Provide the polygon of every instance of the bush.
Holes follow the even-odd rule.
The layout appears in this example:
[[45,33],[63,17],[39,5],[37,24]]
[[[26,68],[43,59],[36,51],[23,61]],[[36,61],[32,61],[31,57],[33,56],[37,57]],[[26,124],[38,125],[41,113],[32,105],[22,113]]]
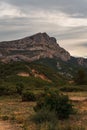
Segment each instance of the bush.
[[35,114],[32,119],[33,119],[33,121],[37,124],[45,122],[49,121],[47,122],[51,121],[55,121],[56,119],[56,117],[55,112],[50,112],[48,109],[44,108],[42,109]]
[[39,99],[44,97],[46,95],[42,92],[38,93],[36,95],[36,100],[40,100]]
[[4,120],[4,121],[9,119],[10,118],[6,115],[4,116],[2,116],[2,120]]
[[71,123],[71,126],[69,121],[68,124],[63,124],[59,122],[54,123],[56,122],[47,122],[45,123],[40,125],[38,130],[86,130],[84,126],[72,125]]
[[21,95],[24,88],[24,85],[21,83],[17,83],[16,85],[16,89],[18,94]]
[[66,87],[62,87],[61,86],[60,91],[67,92],[76,92],[83,91],[87,91],[85,90],[84,89],[84,88],[76,86],[66,86],[68,87],[64,86]]
[[1,86],[0,87],[0,96],[11,95],[15,94],[16,92],[15,88],[11,86],[5,85],[7,86],[3,85]]
[[45,96],[39,99],[37,102],[36,107],[35,105],[34,109],[36,112],[40,111],[40,110],[45,108],[46,109],[50,111],[51,112],[53,112],[54,111],[57,116],[57,118],[62,119],[69,118],[69,115],[73,113],[73,108],[72,104],[69,99],[68,96],[62,94],[58,94],[60,93],[56,91],[47,91],[45,94]]
[[23,92],[22,95],[22,101],[35,101],[36,99],[35,94],[34,93],[29,91],[29,89],[27,92],[27,90]]
[[80,71],[79,69],[75,77],[74,78],[76,84],[81,85],[86,85],[87,83],[87,75],[84,69],[80,69]]

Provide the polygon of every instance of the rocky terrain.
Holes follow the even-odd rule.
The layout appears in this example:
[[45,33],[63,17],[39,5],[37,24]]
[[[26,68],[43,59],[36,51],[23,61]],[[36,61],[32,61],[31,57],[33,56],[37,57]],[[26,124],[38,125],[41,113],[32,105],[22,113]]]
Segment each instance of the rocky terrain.
[[[37,33],[37,34],[27,37],[26,37],[22,39],[12,41],[8,41],[0,42],[0,61],[5,62],[3,63],[7,63],[13,61],[23,61],[30,62],[39,60],[49,58],[47,59],[51,59],[56,60],[56,68],[57,66],[58,70],[62,70],[62,65],[67,66],[65,65],[63,64],[67,64],[67,65],[68,68],[71,64],[71,66],[70,70],[74,65],[79,66],[77,65],[87,67],[87,59],[83,58],[76,58],[71,56],[65,49],[61,48],[57,42],[57,41],[54,37],[50,37],[48,34],[44,33]],[[61,60],[61,64],[60,62]]]
[[16,61],[21,60],[28,61],[32,61],[37,60],[41,58],[59,58],[64,61],[66,61],[70,59],[70,54],[64,49],[60,47],[57,43],[56,39],[54,37],[50,37],[45,33],[38,33],[38,34],[18,40],[5,42],[1,42],[0,45],[0,59],[3,61],[12,61],[10,60]]

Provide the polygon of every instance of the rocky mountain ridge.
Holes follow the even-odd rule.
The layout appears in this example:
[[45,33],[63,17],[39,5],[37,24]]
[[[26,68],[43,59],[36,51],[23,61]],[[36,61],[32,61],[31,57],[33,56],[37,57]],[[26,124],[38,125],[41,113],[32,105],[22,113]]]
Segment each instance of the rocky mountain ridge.
[[16,61],[21,60],[28,61],[32,62],[31,61],[37,60],[41,58],[59,58],[64,61],[66,61],[70,59],[70,54],[64,49],[60,47],[57,43],[56,39],[54,37],[50,37],[45,33],[38,33],[32,36],[28,37],[18,40],[2,42],[0,42],[0,59],[3,61],[12,61],[10,60]]
[[[47,33],[37,33],[37,34],[27,37],[26,37],[22,39],[12,41],[8,41],[0,42],[0,60],[3,62],[7,62],[5,63],[12,61],[25,61],[30,62],[35,61],[41,59],[49,58],[51,59],[55,59],[59,60],[59,59],[65,62],[71,61],[69,62],[71,62],[72,57],[65,49],[61,48],[57,42],[57,41],[54,37],[50,37]],[[73,57],[79,65],[83,66],[87,66],[87,59],[81,58],[77,58]],[[60,67],[61,69],[61,66]]]

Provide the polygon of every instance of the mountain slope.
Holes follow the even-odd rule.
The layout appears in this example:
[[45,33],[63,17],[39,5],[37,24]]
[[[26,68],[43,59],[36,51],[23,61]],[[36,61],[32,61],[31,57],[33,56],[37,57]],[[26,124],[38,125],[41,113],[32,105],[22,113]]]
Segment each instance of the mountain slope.
[[38,34],[18,40],[5,42],[1,42],[0,45],[0,59],[5,62],[8,62],[12,60],[15,61],[21,60],[26,61],[32,61],[37,60],[41,58],[59,58],[63,60],[64,61],[66,61],[70,59],[70,54],[64,49],[60,47],[57,43],[56,39],[52,37],[50,37],[45,33],[38,33]]
[[6,94],[11,94],[9,93],[13,94],[17,92],[17,91],[16,87],[19,86],[23,86],[25,90],[27,89],[31,90],[32,89],[42,89],[46,87],[55,87],[63,85],[67,83],[66,79],[51,68],[49,66],[38,64],[40,63],[34,63],[18,62],[9,62],[11,63],[3,64],[5,63],[0,63],[0,91],[5,91],[4,94],[6,91]]
[[[75,74],[78,69],[83,67],[86,71],[87,69],[87,59],[81,58],[76,58],[71,56],[65,49],[61,48],[54,37],[47,36],[49,35],[45,33],[38,33],[29,37],[26,37],[22,39],[12,41],[8,41],[0,42],[0,61],[4,62],[5,63],[14,62],[18,62],[18,61],[22,62],[26,62],[31,63],[31,62],[37,66],[36,64],[40,65],[41,66],[47,66],[48,70],[50,67],[55,73],[55,71],[69,78],[72,78],[74,74]],[[44,72],[45,71],[41,72],[44,73]],[[22,72],[21,72],[22,74],[24,73]],[[48,71],[47,69],[46,71]],[[35,69],[35,66],[34,67]]]
[[57,72],[61,75],[63,75],[67,80],[68,78],[68,80],[73,78],[75,76],[79,69],[83,69],[86,73],[87,72],[87,68],[86,64],[83,64],[84,62],[81,64],[78,63],[78,58],[72,57],[71,56],[70,60],[69,60],[66,62],[60,59],[53,58],[53,59],[46,58],[44,59],[40,59],[36,61],[32,61],[35,63],[38,63],[42,65],[46,65],[53,69],[53,70]]

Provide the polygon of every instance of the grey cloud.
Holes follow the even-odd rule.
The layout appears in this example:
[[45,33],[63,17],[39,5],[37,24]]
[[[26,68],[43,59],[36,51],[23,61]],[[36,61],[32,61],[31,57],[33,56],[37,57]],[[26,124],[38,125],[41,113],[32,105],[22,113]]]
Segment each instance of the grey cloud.
[[69,39],[82,39],[80,38],[84,39],[87,38],[87,27],[85,26],[84,28],[83,26],[81,27],[67,28],[67,30],[60,32],[59,35],[56,36],[60,38],[59,39],[63,40],[66,39],[64,40]]
[[85,47],[87,48],[87,41],[85,42],[83,42],[76,46]]
[[57,10],[55,11],[59,10],[63,12],[65,12],[73,17],[87,17],[87,0],[45,0],[47,1],[41,0],[5,0],[5,1],[20,7],[24,9],[25,6],[26,10],[28,7],[28,10],[31,6],[35,8],[34,9],[40,8],[44,10],[45,9],[50,10],[48,11]]
[[29,36],[35,33],[40,32],[48,32],[46,33],[51,34],[49,33],[53,31],[54,33],[56,29],[56,25],[50,24],[46,22],[43,22],[43,19],[42,21],[36,18],[30,18],[32,19],[26,18],[13,18],[7,19],[9,18],[2,18],[4,19],[0,20],[0,25],[1,31],[0,29],[0,34],[1,38],[0,36],[0,41],[7,40],[9,40],[21,38],[27,36]]
[[[61,12],[68,16],[69,18],[73,18],[76,20],[78,20],[80,18],[84,20],[85,21],[87,17],[87,0],[45,0],[5,0],[1,0],[0,2],[8,3],[14,7],[17,7],[18,10],[20,10],[20,12],[26,14],[26,15],[24,18],[20,13],[20,17],[10,17],[6,16],[4,17],[0,17],[0,41],[5,40],[9,40],[18,39],[27,36],[31,35],[38,32],[46,32],[50,35],[56,37],[59,42],[59,44],[69,51],[71,52],[73,46],[73,53],[74,55],[74,50],[77,50],[78,55],[79,54],[78,47],[82,47],[86,48],[87,44],[86,45],[87,33],[87,28],[86,23],[82,25],[77,26],[78,24],[74,27],[70,26],[63,26],[63,23],[67,23],[66,22],[67,16],[65,20],[64,18],[65,21],[60,25],[57,23],[61,18],[60,16],[56,17],[57,18],[54,17],[51,19],[50,20],[48,15],[47,17],[47,13],[54,14],[58,15],[59,11],[61,14]],[[40,14],[41,12],[45,12],[46,17],[42,17]],[[84,53],[83,51],[83,55],[84,57]],[[35,16],[32,15],[35,14]],[[57,19],[57,21],[56,23],[56,19]],[[80,44],[77,43],[81,42],[80,43]],[[72,20],[71,21],[72,23]]]

